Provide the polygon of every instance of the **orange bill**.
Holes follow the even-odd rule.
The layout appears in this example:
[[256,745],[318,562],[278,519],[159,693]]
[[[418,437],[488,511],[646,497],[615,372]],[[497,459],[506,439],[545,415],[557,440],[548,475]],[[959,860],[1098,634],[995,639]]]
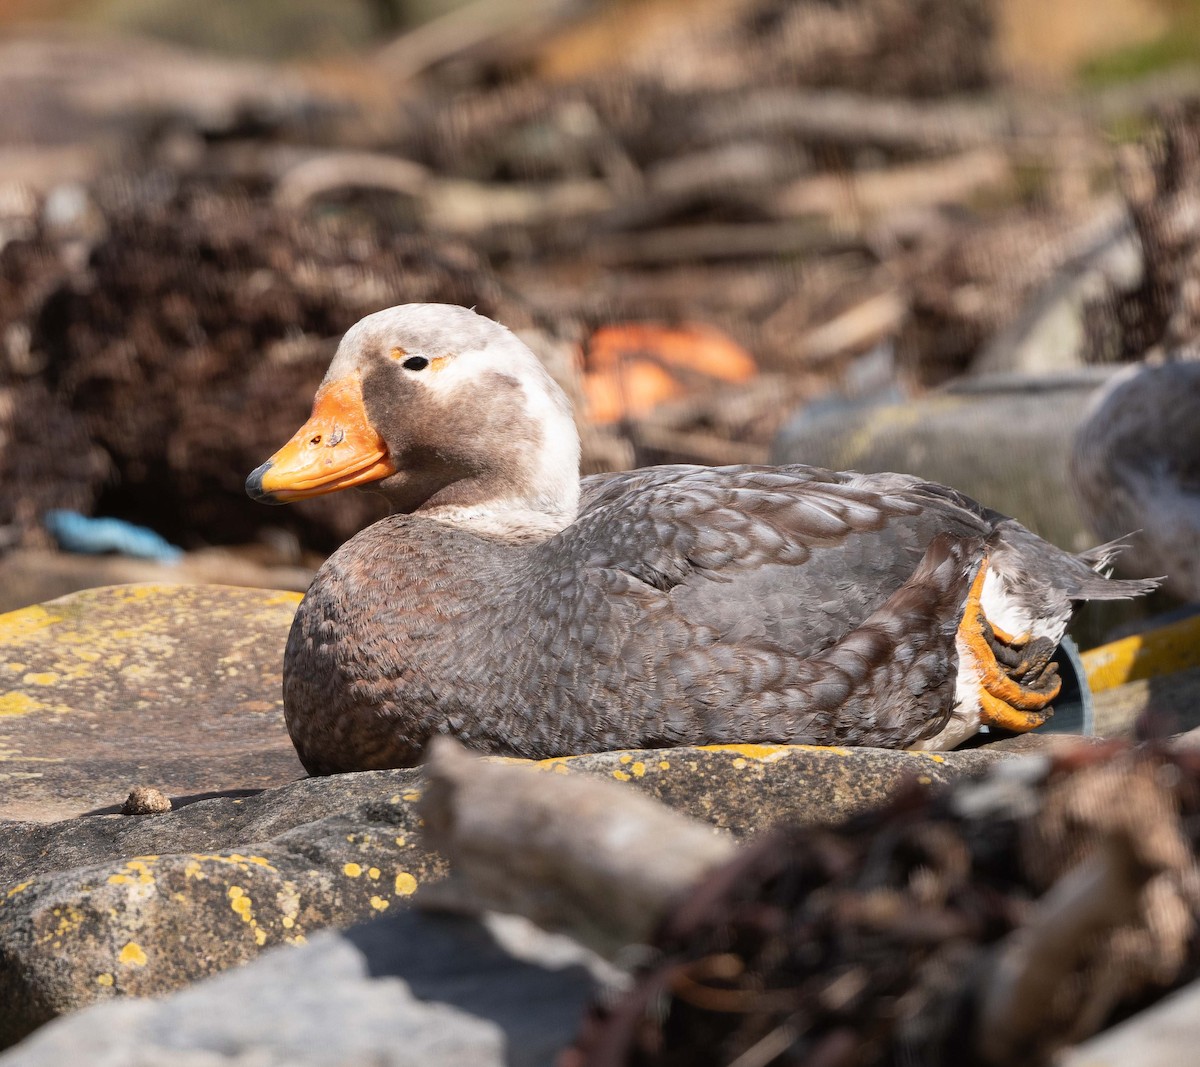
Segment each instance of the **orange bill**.
[[262,502],[282,504],[379,480],[395,472],[386,444],[371,424],[364,406],[359,375],[353,376],[324,384],[317,393],[310,418],[283,447],[249,476],[246,485],[248,495]]

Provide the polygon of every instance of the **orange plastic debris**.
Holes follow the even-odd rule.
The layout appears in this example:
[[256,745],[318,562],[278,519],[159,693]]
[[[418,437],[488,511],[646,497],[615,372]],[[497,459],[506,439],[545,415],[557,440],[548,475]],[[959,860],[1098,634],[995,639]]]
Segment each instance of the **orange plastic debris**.
[[746,381],[757,374],[756,362],[748,352],[720,330],[704,324],[660,325],[648,323],[627,323],[599,328],[591,337],[586,350],[584,383],[590,419],[601,424],[645,415],[661,403],[714,384]]

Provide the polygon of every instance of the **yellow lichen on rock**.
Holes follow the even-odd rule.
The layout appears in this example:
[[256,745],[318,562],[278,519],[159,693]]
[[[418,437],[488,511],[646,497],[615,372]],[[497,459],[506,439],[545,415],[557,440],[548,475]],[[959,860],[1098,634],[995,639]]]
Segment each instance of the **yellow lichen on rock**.
[[138,943],[134,942],[128,942],[121,950],[118,958],[121,963],[128,966],[138,967],[142,967],[146,965],[148,961],[146,953]]
[[11,691],[0,695],[0,716],[22,716],[47,709],[46,703],[19,691]]
[[[0,791],[0,817],[52,821],[110,805],[133,785],[110,755],[136,741],[139,764],[171,766],[166,778],[152,783],[168,795],[283,784],[301,771],[283,721],[280,679],[283,649],[298,598],[272,591],[219,586],[145,585],[87,589],[49,603],[0,615],[0,706],[12,786]],[[236,755],[229,753],[224,740],[235,730],[247,743]],[[261,755],[248,778],[244,761],[247,751]]]
[[5,901],[15,896],[23,891],[33,884],[33,879],[22,882],[8,889],[0,899],[0,905],[4,905]]
[[60,621],[60,617],[51,613],[39,604],[0,615],[0,646],[22,640]]
[[232,885],[227,889],[227,894],[230,899],[230,905],[233,911],[239,915],[243,921],[248,922],[253,921],[252,901],[241,886]]

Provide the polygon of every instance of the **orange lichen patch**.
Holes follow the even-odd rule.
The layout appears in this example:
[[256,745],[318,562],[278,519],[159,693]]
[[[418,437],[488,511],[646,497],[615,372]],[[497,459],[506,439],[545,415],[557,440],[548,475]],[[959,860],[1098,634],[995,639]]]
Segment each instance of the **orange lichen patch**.
[[627,323],[600,328],[589,339],[585,359],[584,387],[590,419],[601,424],[645,415],[661,403],[684,396],[695,388],[747,381],[757,373],[755,361],[747,351],[722,332],[705,324],[660,325],[647,323]]
[[239,915],[244,922],[250,922],[253,916],[251,899],[242,887],[232,884],[227,890],[227,894],[230,899],[230,905],[233,911]]
[[973,668],[977,671],[981,706],[980,717],[982,723],[1020,732],[1031,730],[1043,724],[1050,715],[1046,710],[1061,690],[1061,680],[1057,679],[1044,691],[1037,691],[1021,685],[1006,674],[998,662],[985,634],[985,617],[982,610],[981,597],[987,570],[986,557],[981,564],[971,585],[958,634],[960,654],[969,657]]
[[612,770],[612,777],[623,782],[627,782],[631,780],[631,775],[624,771],[619,769]]
[[394,889],[396,894],[402,896],[408,896],[413,894],[418,887],[417,879],[409,873],[402,871],[396,874],[394,881]]
[[[538,771],[562,774],[569,774],[570,770],[566,763],[579,757],[568,756],[566,757],[552,757],[536,761],[532,764]],[[525,760],[511,760],[515,764],[524,764],[530,762]]]
[[[215,863],[237,867],[243,873],[250,873],[252,865],[274,872],[276,869],[265,857],[244,855],[237,853],[227,855],[211,854],[192,854],[184,869],[185,879],[205,880],[207,876],[203,869],[204,863]],[[145,860],[156,857],[144,857]]]
[[108,972],[97,975],[96,979],[96,983],[104,987],[112,987],[114,984],[114,976]]
[[360,864],[353,862],[347,862],[343,868],[343,872],[347,877],[356,878],[362,875],[363,870]]
[[60,621],[60,617],[49,612],[45,608],[35,605],[0,615],[0,645],[23,639]]
[[386,910],[390,906],[390,902],[384,898],[377,895],[370,896],[370,904],[372,908],[378,911]]

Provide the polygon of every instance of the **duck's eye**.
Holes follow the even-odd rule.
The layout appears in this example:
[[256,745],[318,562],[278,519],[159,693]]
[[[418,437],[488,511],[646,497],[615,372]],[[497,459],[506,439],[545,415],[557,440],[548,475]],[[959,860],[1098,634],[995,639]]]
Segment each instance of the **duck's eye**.
[[412,356],[405,359],[401,365],[406,369],[414,371],[419,371],[425,369],[429,364],[429,360],[421,356]]

